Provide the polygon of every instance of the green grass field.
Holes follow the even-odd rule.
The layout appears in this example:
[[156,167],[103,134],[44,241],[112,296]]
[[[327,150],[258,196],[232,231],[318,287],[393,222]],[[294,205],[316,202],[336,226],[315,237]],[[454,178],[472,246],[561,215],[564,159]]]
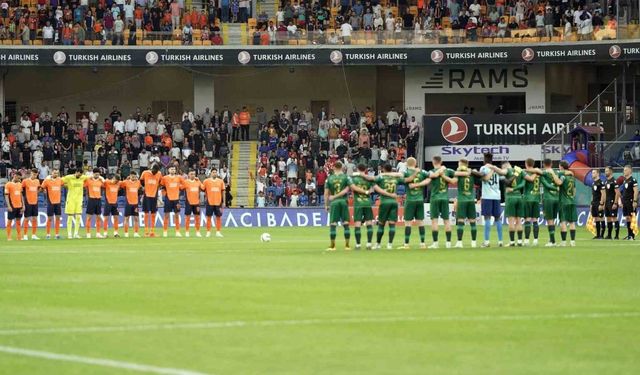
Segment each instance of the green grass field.
[[[462,249],[326,252],[328,232],[327,228],[270,228],[273,242],[263,245],[258,241],[262,229],[226,229],[224,238],[112,239],[6,242],[3,229],[0,240],[0,374],[105,374],[138,373],[177,374],[526,374],[640,374],[640,243],[592,241],[590,234],[581,230],[577,248],[518,248]],[[403,241],[400,230],[395,245]]]

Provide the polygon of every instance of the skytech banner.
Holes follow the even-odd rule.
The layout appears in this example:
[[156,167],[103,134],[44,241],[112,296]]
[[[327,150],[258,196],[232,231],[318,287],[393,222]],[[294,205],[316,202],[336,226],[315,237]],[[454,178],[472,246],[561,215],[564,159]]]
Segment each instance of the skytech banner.
[[328,65],[427,65],[480,64],[576,62],[604,62],[636,60],[640,58],[640,42],[607,41],[601,42],[557,43],[529,45],[524,44],[450,45],[437,45],[369,46],[365,48],[358,46],[324,45],[320,47],[315,45],[282,48],[278,46],[252,46],[172,47],[128,46],[124,47],[110,46],[3,46],[0,50],[0,66],[38,65],[43,66],[174,66],[178,65],[201,66],[257,66]]

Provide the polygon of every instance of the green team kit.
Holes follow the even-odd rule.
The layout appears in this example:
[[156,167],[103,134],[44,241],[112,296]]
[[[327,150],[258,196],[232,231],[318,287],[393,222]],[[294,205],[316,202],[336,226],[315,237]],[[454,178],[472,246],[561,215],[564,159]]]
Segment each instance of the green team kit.
[[[350,218],[347,200],[347,195],[343,195],[334,199],[330,203],[329,215],[330,219],[330,223],[336,223],[340,222],[348,224],[350,220]],[[333,174],[326,180],[325,188],[329,190],[330,195],[337,195],[345,189],[349,187],[350,183],[349,177],[344,174]]]
[[[367,222],[373,220],[373,212],[370,197],[369,195],[356,192],[354,192],[354,216],[353,218],[355,222]],[[368,191],[372,187],[373,183],[367,179],[360,173],[356,172],[351,177],[351,183],[363,190]]]
[[[458,177],[457,188],[457,203],[456,216],[458,220],[475,220],[477,216],[476,207],[475,184],[475,179],[473,175]],[[462,167],[457,170],[464,173],[470,170],[466,167]]]
[[505,217],[513,217],[520,218],[524,217],[524,201],[522,193],[525,186],[524,172],[520,167],[507,168],[506,180],[510,182],[506,186],[511,189],[505,193]]
[[544,170],[540,178],[543,188],[543,206],[544,218],[548,221],[552,221],[556,219],[558,215],[559,211],[559,189],[554,180],[551,170]]
[[575,201],[576,192],[575,177],[571,174],[562,171],[558,173],[563,185],[560,185],[560,195],[559,193],[560,210],[559,214],[561,222],[575,223],[577,220],[577,209]]
[[[398,217],[398,205],[396,199],[385,195],[380,195],[380,203],[378,211],[378,221],[381,223],[392,222],[396,222]],[[390,175],[380,175],[375,180],[375,184],[384,191],[391,194],[396,194],[398,185],[404,184],[404,180]]]
[[540,186],[540,176],[534,173],[530,174],[534,181],[525,181],[524,190],[524,218],[538,218],[540,215],[540,195],[541,191]]
[[[449,207],[448,184],[441,176],[431,180],[430,213],[432,220],[440,218],[444,220],[449,220]],[[453,177],[455,172],[451,169],[446,169],[443,173],[448,177]],[[437,173],[440,169],[435,168],[430,171],[430,173]]]
[[[424,202],[423,187],[417,187],[413,188],[408,188],[405,199],[404,210],[404,219],[405,223],[410,223],[412,220],[423,221],[425,216],[424,207]],[[408,179],[414,176],[410,183],[419,183],[429,178],[429,173],[423,170],[418,170],[414,177],[415,169],[409,169],[404,173],[404,177]]]

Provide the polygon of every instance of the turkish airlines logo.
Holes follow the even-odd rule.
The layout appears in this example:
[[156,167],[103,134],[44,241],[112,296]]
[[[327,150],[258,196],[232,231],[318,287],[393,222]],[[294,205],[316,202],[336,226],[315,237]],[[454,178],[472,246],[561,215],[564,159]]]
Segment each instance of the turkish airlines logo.
[[441,127],[441,133],[445,141],[446,141],[452,144],[457,144],[463,141],[466,137],[468,133],[468,127],[466,123],[462,118],[458,117],[448,117],[443,123]]
[[521,55],[523,60],[528,62],[534,59],[535,54],[533,49],[529,48],[525,48],[524,50],[523,48]]
[[431,60],[435,63],[439,63],[444,59],[444,55],[442,51],[440,50],[433,50],[430,55]]
[[616,45],[612,45],[609,49],[609,54],[611,58],[616,59],[620,57],[622,52],[620,46]]

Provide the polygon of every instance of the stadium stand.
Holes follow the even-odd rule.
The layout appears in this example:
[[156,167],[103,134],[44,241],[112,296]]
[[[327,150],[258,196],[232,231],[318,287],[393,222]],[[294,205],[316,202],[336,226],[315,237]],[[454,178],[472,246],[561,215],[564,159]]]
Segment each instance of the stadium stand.
[[227,44],[283,45],[333,44],[384,45],[479,42],[496,43],[596,40],[637,37],[640,32],[637,24],[627,23],[622,28],[617,24],[615,2],[609,2],[606,8],[597,1],[586,5],[582,2],[532,2],[521,0],[484,0],[471,3],[466,1],[414,0],[407,2],[373,1],[289,2],[280,6],[259,2],[255,18],[248,18],[251,11],[249,1],[221,1],[202,4],[180,1],[128,1],[120,3],[111,1],[87,2],[61,2],[57,0],[1,0],[0,5],[0,42],[4,45],[144,45],[152,46],[189,45],[203,46]]

